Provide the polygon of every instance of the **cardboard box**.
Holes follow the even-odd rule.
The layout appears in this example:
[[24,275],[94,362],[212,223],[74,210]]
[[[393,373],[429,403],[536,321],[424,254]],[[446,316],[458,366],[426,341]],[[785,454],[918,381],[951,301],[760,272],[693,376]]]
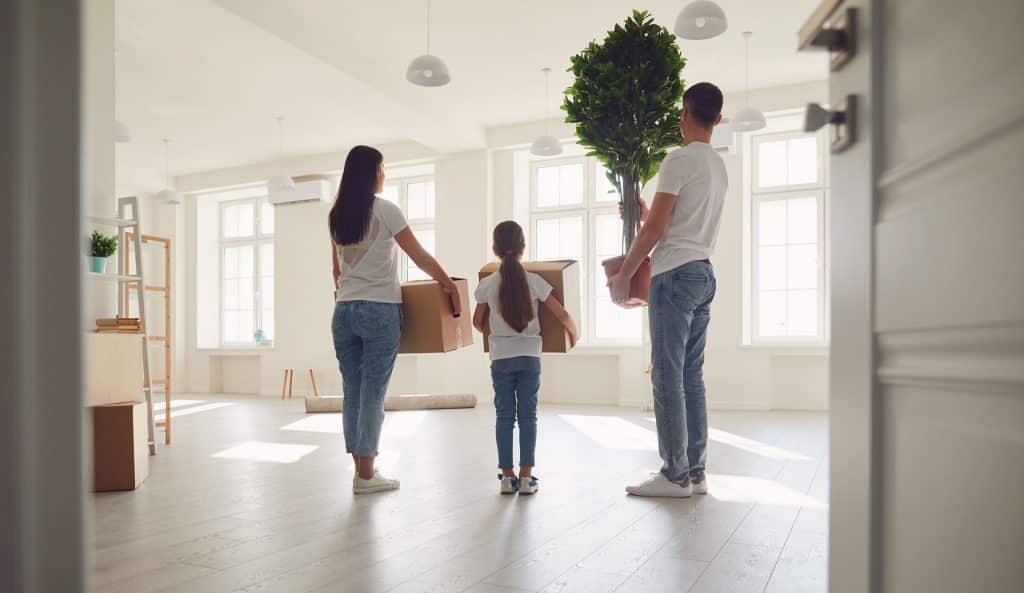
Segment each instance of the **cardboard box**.
[[84,340],[86,388],[86,406],[96,406],[128,402],[136,402],[144,399],[143,350],[143,336],[139,334],[115,334],[87,332]]
[[148,476],[149,464],[147,410],[145,402],[130,402],[91,407],[93,419],[93,491],[135,490]]
[[[553,287],[553,293],[579,326],[581,322],[580,317],[581,296],[580,289],[580,270],[577,260],[557,260],[558,261],[523,262],[524,268],[528,271],[539,275]],[[544,306],[539,305],[538,313],[542,342],[542,351],[548,353],[564,353],[570,351],[573,346],[569,333],[561,322]],[[478,275],[481,279],[498,271],[500,266],[500,262],[492,262],[482,267]],[[484,334],[484,351],[489,352],[488,335]]]
[[449,352],[461,347],[470,346],[473,342],[472,311],[469,304],[469,288],[467,279],[453,278],[459,289],[462,312],[459,318],[453,317],[451,300],[438,283],[432,280],[407,282],[402,284],[403,313],[404,317],[399,353],[440,353]]

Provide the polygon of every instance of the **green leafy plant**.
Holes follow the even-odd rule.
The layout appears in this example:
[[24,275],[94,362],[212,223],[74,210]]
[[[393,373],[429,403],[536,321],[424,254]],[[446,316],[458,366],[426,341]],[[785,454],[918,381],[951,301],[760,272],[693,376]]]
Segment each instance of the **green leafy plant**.
[[588,155],[596,157],[608,171],[608,179],[621,195],[623,216],[623,249],[628,249],[640,227],[640,209],[637,201],[642,186],[655,176],[669,148],[682,142],[678,127],[683,89],[681,74],[685,62],[675,41],[675,35],[656,23],[647,11],[633,11],[632,16],[614,27],[600,44],[593,41],[577,55],[572,57],[570,71],[575,77],[574,84],[567,89],[562,107],[567,115],[566,122],[575,124],[578,142],[589,150]]
[[90,255],[93,257],[102,257],[104,258],[112,256],[117,250],[117,237],[105,235],[97,231],[93,231],[90,237]]

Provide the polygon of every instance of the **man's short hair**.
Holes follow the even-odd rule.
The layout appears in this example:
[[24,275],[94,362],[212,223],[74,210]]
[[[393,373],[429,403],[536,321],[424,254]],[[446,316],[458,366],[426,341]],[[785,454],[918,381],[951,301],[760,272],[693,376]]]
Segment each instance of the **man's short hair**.
[[683,105],[687,112],[702,126],[709,129],[713,126],[721,111],[723,104],[723,94],[717,86],[708,82],[701,82],[687,88],[683,96]]

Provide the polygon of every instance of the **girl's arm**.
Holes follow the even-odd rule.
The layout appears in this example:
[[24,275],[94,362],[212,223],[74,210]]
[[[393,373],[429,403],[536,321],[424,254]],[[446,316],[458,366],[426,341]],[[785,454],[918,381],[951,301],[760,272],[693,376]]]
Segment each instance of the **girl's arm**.
[[488,328],[489,310],[488,304],[484,303],[478,303],[474,312],[473,321],[474,326],[480,333],[487,333]]
[[335,301],[337,298],[337,292],[339,285],[339,280],[341,273],[341,269],[337,254],[337,250],[332,238],[331,244],[331,248],[333,268],[334,291]]
[[444,290],[449,294],[453,311],[453,315],[457,317],[461,315],[461,301],[457,285],[452,280],[432,255],[427,252],[418,241],[410,228],[407,227],[394,236],[396,242],[418,267],[441,285]]
[[548,309],[565,327],[568,331],[570,335],[572,345],[575,345],[579,338],[578,329],[575,322],[572,317],[564,308],[552,292],[544,302],[544,304]]

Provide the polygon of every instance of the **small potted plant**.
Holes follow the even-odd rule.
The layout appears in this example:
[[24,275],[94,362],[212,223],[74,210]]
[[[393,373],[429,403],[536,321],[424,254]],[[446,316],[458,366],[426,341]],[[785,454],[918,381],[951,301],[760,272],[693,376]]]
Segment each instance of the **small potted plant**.
[[97,231],[93,231],[90,237],[90,271],[96,273],[105,273],[107,265],[108,258],[116,252],[117,248],[117,237],[105,235]]
[[[593,41],[572,59],[571,71],[575,81],[566,91],[563,106],[567,123],[575,124],[578,142],[605,167],[609,181],[619,192],[623,224],[622,251],[627,252],[641,226],[639,198],[642,186],[655,176],[669,148],[683,143],[678,127],[683,89],[681,74],[685,61],[676,43],[674,34],[655,22],[647,11],[636,11],[623,23],[615,26],[601,43]],[[628,306],[646,305],[649,292],[650,267],[649,259],[644,261],[633,279]],[[609,278],[620,271],[624,256],[601,262]]]

